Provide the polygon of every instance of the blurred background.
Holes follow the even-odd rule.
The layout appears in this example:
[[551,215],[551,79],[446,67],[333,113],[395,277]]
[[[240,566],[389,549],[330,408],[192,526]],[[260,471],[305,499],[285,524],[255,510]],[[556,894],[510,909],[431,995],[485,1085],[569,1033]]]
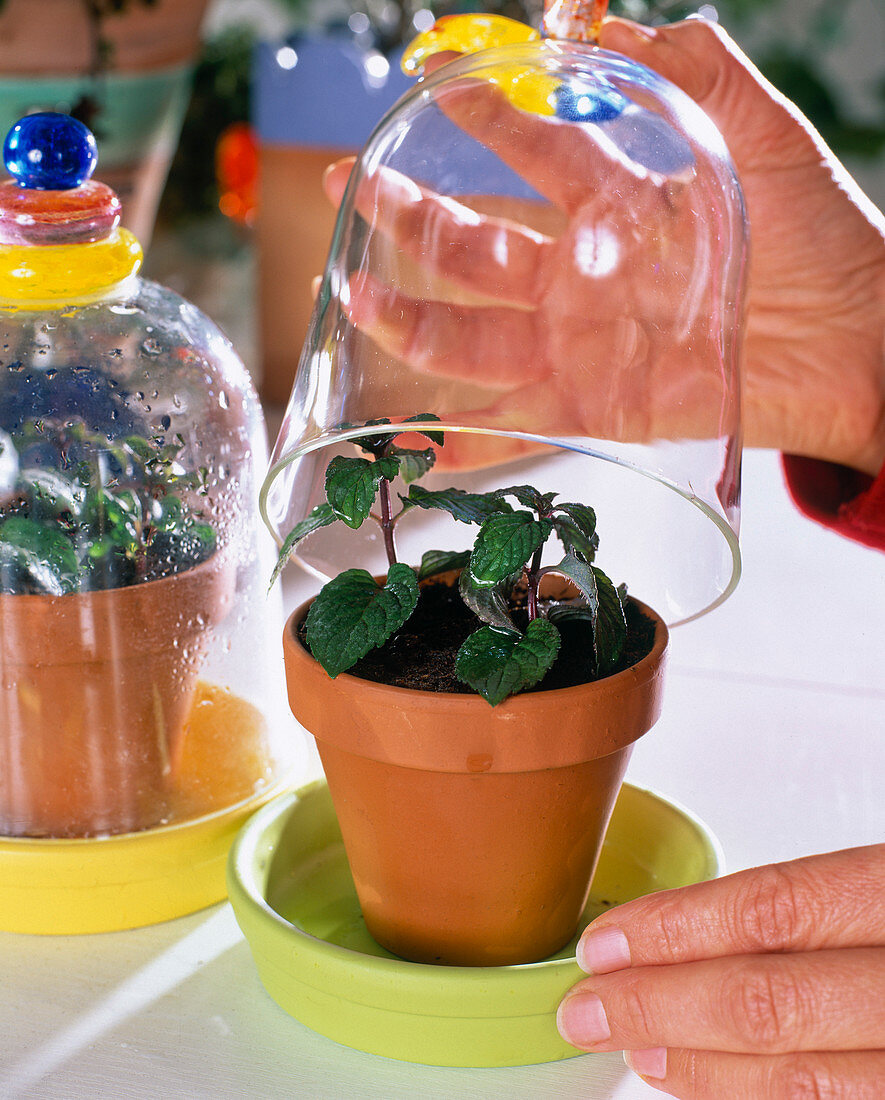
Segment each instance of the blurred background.
[[[99,140],[99,177],[116,188],[124,201],[124,220],[146,246],[146,274],[190,298],[222,326],[245,359],[269,408],[285,403],[309,318],[311,278],[322,270],[335,218],[319,187],[325,164],[362,146],[375,122],[411,83],[398,71],[401,46],[440,15],[483,9],[539,25],[540,0],[260,0],[0,0],[0,123],[4,132],[20,114],[37,109],[67,110],[91,126]],[[655,25],[698,12],[723,24],[771,80],[807,114],[878,206],[885,207],[885,6],[878,0],[717,0],[715,4],[644,0],[611,0],[610,12]]]

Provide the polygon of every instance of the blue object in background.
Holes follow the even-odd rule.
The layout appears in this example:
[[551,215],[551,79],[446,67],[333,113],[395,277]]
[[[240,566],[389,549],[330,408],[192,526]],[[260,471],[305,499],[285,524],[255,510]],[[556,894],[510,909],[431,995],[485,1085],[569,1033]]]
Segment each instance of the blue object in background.
[[332,149],[360,149],[380,119],[402,94],[414,86],[416,80],[403,74],[400,68],[401,51],[387,55],[358,48],[350,34],[298,34],[282,42],[262,42],[256,47],[253,69],[253,123],[260,143]]

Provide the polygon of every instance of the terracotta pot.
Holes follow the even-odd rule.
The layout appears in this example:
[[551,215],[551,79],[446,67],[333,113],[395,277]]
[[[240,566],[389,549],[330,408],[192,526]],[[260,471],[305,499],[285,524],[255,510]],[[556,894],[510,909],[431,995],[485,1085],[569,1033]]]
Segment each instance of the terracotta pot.
[[298,640],[295,631],[309,604],[294,612],[283,634],[290,706],[296,718],[315,736],[340,825],[363,914],[374,939],[398,955],[416,962],[487,966],[539,961],[563,947],[576,933],[606,828],[634,742],[654,724],[660,714],[667,627],[653,611],[638,605],[657,622],[653,650],[633,667],[593,684],[514,696],[495,708],[474,694],[437,694],[375,684],[345,673],[332,680]]
[[173,576],[125,588],[62,596],[0,595],[0,835],[69,837],[136,831],[159,823],[166,813],[168,780],[174,775],[181,740],[211,628],[228,615],[234,596],[234,571],[219,553],[206,563]]

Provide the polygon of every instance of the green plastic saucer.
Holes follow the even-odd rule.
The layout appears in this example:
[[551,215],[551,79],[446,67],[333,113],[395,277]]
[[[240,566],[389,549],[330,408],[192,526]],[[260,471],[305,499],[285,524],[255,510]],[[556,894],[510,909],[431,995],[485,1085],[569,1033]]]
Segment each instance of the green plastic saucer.
[[[575,960],[575,940],[554,957],[535,964],[485,968],[439,967],[402,961],[375,943],[364,926],[328,789],[321,781],[270,802],[250,819],[233,845],[228,864],[229,897],[267,992],[291,1017],[341,1044],[391,1058],[436,1065],[486,1067],[548,1062],[580,1054],[559,1037],[553,1017],[562,995],[583,975]],[[605,909],[654,890],[685,885],[717,876],[721,869],[720,846],[708,829],[690,814],[655,793],[624,784],[612,816],[582,927]]]

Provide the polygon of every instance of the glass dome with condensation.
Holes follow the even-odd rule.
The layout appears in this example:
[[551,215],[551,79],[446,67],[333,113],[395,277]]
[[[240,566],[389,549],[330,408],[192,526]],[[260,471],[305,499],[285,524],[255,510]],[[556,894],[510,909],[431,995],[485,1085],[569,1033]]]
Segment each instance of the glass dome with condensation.
[[[96,157],[94,139],[86,128],[63,114],[35,114],[21,119],[7,137],[3,156],[12,178],[0,184],[0,916],[0,928],[21,931],[96,931],[165,919],[223,898],[225,850],[237,822],[273,793],[290,773],[296,748],[270,648],[282,624],[282,601],[265,599],[273,546],[262,540],[256,513],[260,474],[266,469],[265,423],[245,367],[221,332],[196,308],[172,292],[138,277],[142,249],[119,224],[120,202],[111,189],[90,178]],[[69,891],[59,906],[53,893],[63,885]]]
[[[600,568],[675,624],[693,618],[721,602],[737,583],[741,442],[738,362],[748,229],[741,190],[721,134],[696,104],[669,82],[623,56],[488,17],[463,17],[440,21],[407,51],[406,63],[426,74],[380,123],[349,175],[329,256],[284,422],[261,495],[265,518],[280,541],[325,500],[325,470],[334,454],[353,454],[367,424],[433,415],[445,437],[421,486],[481,491],[525,483],[594,508],[598,519]],[[389,558],[376,524],[355,531],[320,527],[297,544],[295,559],[322,578],[356,565],[383,574]],[[437,536],[435,513],[412,507],[396,529],[398,560],[414,564],[435,541],[471,543],[470,528],[455,522]],[[411,432],[408,447],[428,448],[428,438]],[[348,168],[333,169],[330,191]],[[434,53],[445,62],[429,72]]]

